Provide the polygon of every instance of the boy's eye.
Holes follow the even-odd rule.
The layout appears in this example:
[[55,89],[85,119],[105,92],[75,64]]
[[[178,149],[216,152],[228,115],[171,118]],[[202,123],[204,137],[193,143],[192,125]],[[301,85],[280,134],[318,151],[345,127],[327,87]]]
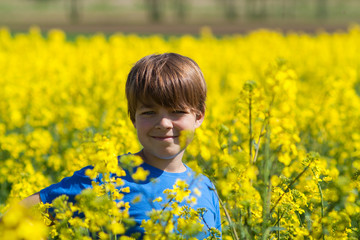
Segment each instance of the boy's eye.
[[140,114],[144,115],[151,115],[155,113],[154,111],[145,111]]
[[184,114],[189,113],[185,110],[174,110],[173,113],[180,114]]

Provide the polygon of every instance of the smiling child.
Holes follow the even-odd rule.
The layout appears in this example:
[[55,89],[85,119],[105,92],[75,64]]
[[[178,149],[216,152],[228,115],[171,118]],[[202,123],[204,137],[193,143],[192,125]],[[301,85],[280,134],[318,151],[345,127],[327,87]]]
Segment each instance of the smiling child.
[[[125,194],[122,201],[130,203],[129,216],[135,220],[136,225],[127,231],[126,236],[137,232],[141,239],[144,234],[144,230],[141,226],[142,222],[149,219],[148,213],[154,209],[161,210],[166,202],[166,196],[163,190],[172,189],[177,180],[183,180],[188,184],[191,195],[196,197],[197,201],[190,206],[194,209],[206,209],[201,219],[204,231],[195,237],[203,239],[210,235],[209,228],[215,228],[221,231],[219,203],[214,186],[207,177],[195,174],[183,161],[184,151],[192,139],[196,129],[201,126],[205,114],[206,84],[202,73],[198,65],[190,58],[174,53],[167,53],[156,55],[149,55],[139,60],[133,67],[128,76],[126,86],[126,95],[128,103],[128,112],[131,120],[137,132],[138,139],[142,146],[141,150],[133,155],[141,156],[143,161],[142,168],[150,173],[145,181],[134,181],[129,173],[123,178],[126,187],[130,187],[130,192]],[[70,201],[75,201],[75,197],[84,189],[92,187],[91,181],[96,181],[101,184],[101,179],[90,179],[85,173],[87,169],[92,169],[92,166],[88,166],[76,172],[71,177],[65,178],[60,182],[52,185],[23,200],[24,205],[30,206],[40,202],[50,203],[57,197],[61,195],[68,195]],[[156,203],[155,199],[165,199]],[[135,198],[139,199],[136,203],[132,203]],[[190,205],[183,202],[180,206]],[[202,194],[195,194],[198,190]]]

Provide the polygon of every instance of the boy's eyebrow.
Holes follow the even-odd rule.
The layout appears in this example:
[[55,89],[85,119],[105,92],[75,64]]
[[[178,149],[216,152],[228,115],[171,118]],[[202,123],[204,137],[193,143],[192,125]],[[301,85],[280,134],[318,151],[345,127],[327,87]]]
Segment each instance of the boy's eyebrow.
[[155,106],[155,105],[150,103],[146,104],[144,103],[140,103],[139,106],[140,109],[145,108],[151,108]]

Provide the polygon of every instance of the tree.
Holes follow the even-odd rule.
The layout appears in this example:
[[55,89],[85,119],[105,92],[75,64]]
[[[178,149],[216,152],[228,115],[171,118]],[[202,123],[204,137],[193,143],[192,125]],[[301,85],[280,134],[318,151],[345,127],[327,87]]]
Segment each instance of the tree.
[[226,18],[231,21],[232,20],[236,19],[238,15],[238,13],[236,9],[236,0],[224,0],[222,1],[224,5],[225,15]]
[[73,23],[78,23],[79,21],[79,15],[80,17],[79,10],[79,1],[77,0],[70,0],[70,14],[69,12],[70,21]]
[[176,13],[176,16],[178,20],[183,21],[185,19],[186,15],[187,4],[187,0],[173,0],[173,7]]
[[327,17],[327,12],[328,0],[317,0],[316,11],[316,17],[322,19]]
[[[66,0],[66,4],[65,6],[68,13],[68,16],[70,20],[72,23],[76,23],[79,22],[80,16],[80,11],[79,7],[80,3],[79,0]],[[42,5],[43,4],[47,4],[51,2],[53,2],[56,0],[32,0]]]
[[246,14],[248,18],[253,18],[251,19],[258,18],[265,18],[267,14],[267,0],[246,0],[245,2]]
[[147,8],[148,8],[149,17],[151,21],[155,22],[159,22],[163,16],[162,7],[162,0],[145,0]]

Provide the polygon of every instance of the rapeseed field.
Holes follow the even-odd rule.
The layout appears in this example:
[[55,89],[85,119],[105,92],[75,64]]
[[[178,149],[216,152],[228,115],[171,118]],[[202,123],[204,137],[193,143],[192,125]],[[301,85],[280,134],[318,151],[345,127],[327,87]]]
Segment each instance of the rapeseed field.
[[[124,232],[129,221],[127,213],[129,203],[121,202],[122,194],[130,189],[114,188],[122,183],[114,180],[106,173],[114,172],[120,175],[124,172],[117,164],[117,155],[140,150],[135,131],[128,117],[124,88],[127,74],[134,63],[143,56],[154,53],[175,52],[195,59],[204,73],[208,88],[206,119],[185,153],[185,163],[196,171],[209,177],[216,186],[221,205],[222,239],[357,239],[360,234],[360,88],[360,27],[354,26],[345,32],[308,34],[300,33],[281,34],[273,31],[261,30],[245,35],[214,36],[205,27],[198,38],[190,35],[164,37],[160,35],[145,36],[116,34],[106,37],[101,34],[87,37],[79,36],[73,41],[68,41],[64,32],[55,29],[43,36],[38,28],[31,28],[28,33],[10,34],[9,29],[0,29],[0,213],[5,214],[0,225],[0,239],[131,239],[117,236]],[[169,212],[150,213],[152,220],[142,223],[147,232],[146,239],[190,239],[201,227],[198,218],[202,214],[191,209],[178,208],[177,202],[197,200],[187,198],[189,194],[186,183],[180,181],[167,193],[173,201]],[[103,186],[94,185],[93,190],[85,191],[78,197],[78,204],[68,203],[66,197],[60,197],[52,204],[57,218],[52,225],[44,204],[34,209],[24,209],[14,203],[90,164],[97,165],[90,177],[103,172],[107,183]],[[123,166],[140,165],[139,159],[129,157],[123,159]],[[140,180],[146,178],[146,172],[138,171],[132,176]],[[183,217],[176,223],[168,220],[174,214]],[[81,212],[86,216],[80,219],[74,212]],[[174,228],[184,235],[174,234]],[[218,238],[215,231],[210,238]]]

